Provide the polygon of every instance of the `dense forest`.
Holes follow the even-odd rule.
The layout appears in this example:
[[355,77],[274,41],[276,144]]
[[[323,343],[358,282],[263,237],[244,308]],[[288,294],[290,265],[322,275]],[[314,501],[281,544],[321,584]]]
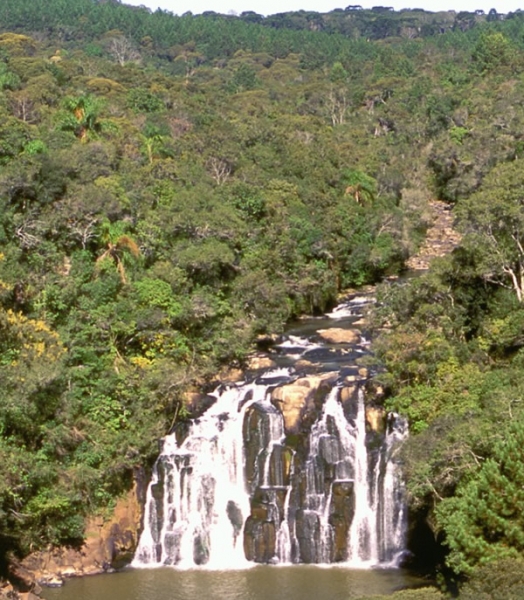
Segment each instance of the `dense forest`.
[[405,456],[412,515],[434,541],[433,564],[448,578],[466,579],[491,561],[506,561],[496,573],[512,573],[506,559],[520,560],[524,552],[524,349],[524,169],[524,14],[442,13],[349,7],[325,14],[307,13],[180,16],[99,0],[2,0],[0,7],[0,377],[0,544],[2,560],[48,545],[81,543],[85,515],[106,509],[131,480],[133,469],[151,463],[157,452],[157,439],[188,414],[185,392],[208,385],[224,366],[242,366],[258,340],[279,332],[292,317],[333,307],[340,291],[402,273],[430,223],[429,200],[437,198],[450,203],[463,236],[461,246],[422,277],[380,288],[373,324],[377,332],[374,371],[387,392],[387,406],[409,417],[412,434]]

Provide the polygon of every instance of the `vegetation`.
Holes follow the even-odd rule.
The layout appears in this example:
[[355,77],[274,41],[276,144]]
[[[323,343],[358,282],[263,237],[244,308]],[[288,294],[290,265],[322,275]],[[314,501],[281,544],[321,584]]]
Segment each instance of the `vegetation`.
[[411,589],[398,591],[391,595],[383,596],[373,596],[365,598],[361,598],[361,600],[444,600],[445,596],[439,592],[436,588],[428,587],[417,589]]
[[521,513],[523,411],[523,180],[520,163],[523,151],[524,25],[522,14],[438,13],[350,7],[321,15],[304,11],[263,18],[257,14],[184,16],[92,0],[2,0],[0,13],[0,453],[4,467],[0,485],[0,545],[2,554],[27,552],[33,547],[82,541],[84,514],[103,509],[128,484],[133,468],[148,463],[156,453],[156,441],[185,411],[184,394],[192,385],[206,386],[221,365],[240,365],[259,335],[280,331],[288,319],[301,313],[325,311],[344,287],[371,283],[401,271],[428,226],[428,200],[437,197],[453,204],[464,236],[462,246],[424,276],[405,284],[383,286],[374,322],[389,329],[377,340],[377,375],[388,391],[388,406],[409,416],[413,435],[405,453],[412,511],[448,549],[447,564],[455,574],[472,576],[487,561],[518,559],[524,547]]

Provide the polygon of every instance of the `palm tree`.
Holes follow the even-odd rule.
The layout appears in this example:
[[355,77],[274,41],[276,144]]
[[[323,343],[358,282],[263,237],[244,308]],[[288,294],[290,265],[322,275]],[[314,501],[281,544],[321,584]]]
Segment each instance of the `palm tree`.
[[106,249],[96,260],[97,270],[105,259],[110,259],[115,265],[118,273],[123,284],[127,284],[127,279],[124,264],[124,257],[126,253],[130,253],[133,257],[137,258],[140,254],[140,250],[136,242],[130,236],[119,233],[118,228],[106,222],[101,226],[103,227],[102,238],[106,245]]
[[60,125],[61,129],[72,131],[79,140],[83,142],[87,142],[90,135],[95,135],[101,132],[104,124],[98,119],[99,115],[104,103],[93,95],[89,94],[75,97],[66,97],[63,102],[63,107],[65,110],[65,114]]
[[358,204],[362,204],[373,201],[376,195],[376,180],[373,178],[360,171],[352,171],[349,170],[344,173],[344,177],[343,179],[346,185],[345,194],[353,197]]

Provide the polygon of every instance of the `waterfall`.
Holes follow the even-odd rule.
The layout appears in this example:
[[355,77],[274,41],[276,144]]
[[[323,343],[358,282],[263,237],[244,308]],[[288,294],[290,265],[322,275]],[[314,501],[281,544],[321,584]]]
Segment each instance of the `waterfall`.
[[161,564],[191,567],[204,564],[214,568],[238,568],[246,563],[242,540],[243,523],[250,510],[248,493],[244,483],[243,418],[248,407],[263,398],[267,386],[251,384],[217,393],[217,401],[202,417],[194,422],[184,442],[179,446],[173,433],[164,439],[162,451],[156,463],[147,496],[144,520],[144,530],[133,562],[134,566]]
[[379,551],[380,560],[386,564],[396,566],[402,557],[406,542],[405,537],[407,526],[407,513],[405,501],[405,488],[404,481],[401,476],[401,463],[399,455],[399,450],[408,435],[408,420],[392,412],[389,416],[388,430],[381,457],[382,464],[385,471],[382,481],[383,485],[380,498],[377,494],[376,503],[379,521],[376,528],[380,533],[381,545]]
[[[345,367],[343,360],[353,360],[347,349],[329,348],[300,336],[292,336],[280,346],[287,362],[327,351],[332,365],[335,357],[341,371],[299,377],[292,367],[269,370],[253,382],[221,387],[214,393],[215,402],[202,416],[192,422],[182,442],[173,434],[164,438],[160,455],[154,468],[146,499],[143,530],[133,563],[137,567],[167,565],[189,568],[237,569],[257,562],[286,564],[295,563],[344,563],[354,567],[396,566],[404,550],[406,523],[405,494],[399,450],[407,435],[407,422],[400,417],[373,406],[366,400],[363,382],[354,373],[354,362]],[[356,310],[365,303],[359,296],[335,313],[339,323],[346,314],[355,319]],[[366,340],[350,351],[365,352]],[[375,410],[374,420],[366,413]]]
[[355,419],[347,419],[340,398],[340,389],[335,385],[328,393],[317,421],[312,426],[307,441],[308,451],[301,461],[297,452],[286,448],[283,418],[269,400],[270,386],[265,384],[245,384],[216,394],[216,403],[199,419],[193,423],[185,440],[179,446],[174,435],[167,436],[154,470],[146,501],[143,531],[133,566],[173,565],[186,569],[202,565],[217,569],[238,568],[250,564],[246,558],[261,562],[288,563],[298,562],[317,563],[345,562],[359,568],[380,565],[393,566],[404,548],[405,515],[403,486],[400,474],[398,450],[407,433],[406,421],[395,415],[389,415],[386,433],[378,451],[373,454],[368,450],[363,390],[359,389]]
[[351,527],[349,539],[349,563],[356,567],[362,567],[380,564],[387,566],[396,566],[402,555],[405,543],[406,517],[404,484],[399,467],[398,452],[408,433],[407,421],[392,412],[388,417],[388,426],[384,441],[375,460],[367,452],[364,395],[360,390],[358,398],[358,410],[355,429],[355,512]]

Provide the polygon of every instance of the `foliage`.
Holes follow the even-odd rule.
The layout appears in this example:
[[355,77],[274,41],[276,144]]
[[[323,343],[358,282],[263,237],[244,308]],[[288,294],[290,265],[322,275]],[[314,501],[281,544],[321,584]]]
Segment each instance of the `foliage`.
[[[520,483],[518,449],[522,443],[522,365],[520,349],[520,303],[515,293],[500,286],[493,272],[488,282],[477,262],[483,251],[481,247],[475,254],[466,236],[463,246],[448,259],[436,264],[427,275],[398,286],[384,286],[379,297],[381,303],[375,313],[376,327],[387,321],[392,329],[382,334],[376,345],[378,357],[387,371],[376,375],[390,392],[387,406],[408,416],[413,434],[403,451],[413,518],[426,522],[448,547],[447,565],[456,573],[470,575],[477,564],[522,555],[519,498]],[[474,222],[474,196],[466,200]],[[487,217],[484,222],[489,226],[500,223]],[[482,205],[477,208],[477,215],[482,218]],[[500,201],[491,195],[493,205]]]
[[521,303],[524,299],[524,177],[519,163],[515,162],[499,165],[491,171],[485,180],[482,189],[468,199],[461,202],[458,208],[462,226],[467,236],[464,242],[465,249],[473,255],[479,272],[485,279],[513,290]]
[[474,570],[470,580],[461,590],[460,596],[461,600],[516,600],[522,597],[524,590],[523,565],[521,559],[504,559],[488,563]]
[[[434,507],[453,498],[467,514],[466,486],[479,485],[483,465],[503,465],[495,453],[496,426],[510,415],[522,418],[521,191],[520,160],[524,122],[521,73],[524,20],[516,13],[500,20],[496,14],[341,9],[322,14],[301,11],[264,17],[251,13],[176,17],[167,12],[128,7],[119,2],[2,0],[0,7],[0,281],[0,454],[5,473],[0,479],[0,537],[3,551],[27,552],[30,547],[81,542],[83,516],[103,508],[129,481],[129,472],[153,459],[158,439],[182,411],[187,386],[205,387],[222,364],[241,365],[259,334],[277,334],[291,317],[328,310],[342,288],[375,282],[399,273],[424,234],[428,199],[435,195],[456,204],[465,237],[455,254],[409,285],[389,285],[380,289],[375,327],[390,326],[377,342],[377,376],[386,387],[388,408],[405,412],[414,431],[405,456],[412,508],[443,532],[446,515]],[[456,568],[476,562],[469,545],[458,549]]]
[[455,572],[471,573],[476,563],[481,565],[491,561],[509,558],[518,558],[524,550],[524,523],[521,518],[522,512],[524,481],[524,466],[521,456],[521,449],[524,442],[524,426],[521,420],[516,420],[507,427],[503,439],[496,442],[491,455],[471,478],[458,487],[456,495],[443,501],[438,507],[437,514],[440,525],[446,534],[446,543],[451,548],[447,561]]

